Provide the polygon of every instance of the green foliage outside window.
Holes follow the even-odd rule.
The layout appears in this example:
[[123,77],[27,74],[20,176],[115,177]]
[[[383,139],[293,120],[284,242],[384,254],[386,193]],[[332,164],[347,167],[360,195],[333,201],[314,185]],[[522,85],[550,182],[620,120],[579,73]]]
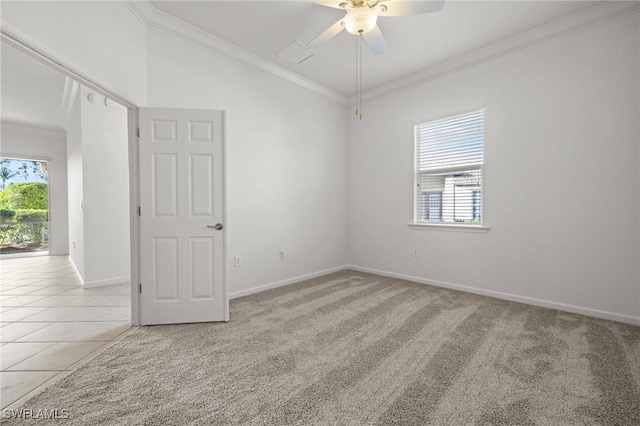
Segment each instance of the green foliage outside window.
[[48,192],[46,183],[33,182],[31,183],[18,183],[10,185],[0,192],[0,209],[22,209],[45,210],[47,209]]
[[0,192],[0,245],[11,243],[21,243],[27,241],[39,245],[44,241],[48,240],[48,228],[46,223],[48,219],[47,204],[48,192],[46,183],[17,183],[8,186]]

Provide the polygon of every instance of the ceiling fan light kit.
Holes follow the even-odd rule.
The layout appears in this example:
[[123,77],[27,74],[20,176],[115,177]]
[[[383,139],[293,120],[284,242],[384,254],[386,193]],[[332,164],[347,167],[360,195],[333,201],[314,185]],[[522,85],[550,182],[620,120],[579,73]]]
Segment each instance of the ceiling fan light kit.
[[386,52],[386,44],[381,31],[377,24],[378,16],[383,18],[424,14],[442,10],[445,0],[348,0],[344,1],[336,0],[312,0],[323,6],[340,9],[346,12],[345,16],[331,26],[307,44],[307,48],[312,49],[326,42],[336,36],[345,29],[351,34],[364,36],[365,41],[374,55],[379,55]]
[[362,7],[350,9],[343,21],[346,29],[350,33],[356,35],[360,35],[368,33],[376,27],[378,15],[374,9],[365,6]]

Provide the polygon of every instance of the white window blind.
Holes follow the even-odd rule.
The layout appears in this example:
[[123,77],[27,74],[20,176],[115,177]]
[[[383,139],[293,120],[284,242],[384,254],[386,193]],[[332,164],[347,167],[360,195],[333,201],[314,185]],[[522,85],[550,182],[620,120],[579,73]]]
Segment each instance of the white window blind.
[[484,140],[484,109],[474,112],[418,124],[415,129],[415,223],[466,224],[482,224],[482,183]]

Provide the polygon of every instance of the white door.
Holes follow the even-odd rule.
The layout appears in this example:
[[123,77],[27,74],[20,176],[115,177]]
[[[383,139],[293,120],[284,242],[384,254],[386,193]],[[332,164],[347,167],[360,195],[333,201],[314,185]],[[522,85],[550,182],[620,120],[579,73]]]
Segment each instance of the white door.
[[220,321],[228,321],[228,298],[224,280],[224,253],[222,113],[218,111],[152,108],[141,108],[139,112],[140,180],[140,323],[144,325],[158,324]]

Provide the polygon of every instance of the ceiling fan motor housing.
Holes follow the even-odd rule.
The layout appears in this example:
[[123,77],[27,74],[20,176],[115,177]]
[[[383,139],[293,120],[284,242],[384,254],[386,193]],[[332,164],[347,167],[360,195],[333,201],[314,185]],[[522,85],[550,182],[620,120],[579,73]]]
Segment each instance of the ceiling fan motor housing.
[[349,10],[344,20],[345,27],[347,31],[353,34],[366,34],[375,28],[378,16],[375,9],[365,6],[354,8]]

